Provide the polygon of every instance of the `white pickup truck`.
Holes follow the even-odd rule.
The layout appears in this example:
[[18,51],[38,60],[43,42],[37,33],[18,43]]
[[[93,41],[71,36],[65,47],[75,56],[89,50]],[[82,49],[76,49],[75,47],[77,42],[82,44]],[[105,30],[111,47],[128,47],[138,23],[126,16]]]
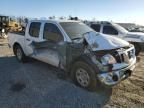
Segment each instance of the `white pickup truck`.
[[98,22],[87,22],[87,24],[97,32],[110,35],[116,37],[117,37],[129,42],[135,46],[136,51],[136,55],[140,55],[138,54],[142,51],[144,51],[144,33],[132,32],[128,32],[126,29],[119,25],[115,23],[111,22],[104,21],[100,21]]
[[89,27],[84,24],[80,22],[72,21],[57,21],[49,20],[45,21],[41,20],[39,21],[30,21],[27,25],[25,32],[19,33],[8,33],[9,46],[13,49],[14,53],[19,61],[24,62],[26,59],[26,57],[31,57],[36,59],[47,63],[64,70],[64,71],[69,73],[74,82],[80,86],[89,90],[93,90],[100,84],[106,86],[111,87],[115,85],[121,81],[129,77],[135,67],[136,61],[135,51],[134,46],[125,41],[118,38],[113,37],[109,36],[109,37],[103,34],[99,34]]

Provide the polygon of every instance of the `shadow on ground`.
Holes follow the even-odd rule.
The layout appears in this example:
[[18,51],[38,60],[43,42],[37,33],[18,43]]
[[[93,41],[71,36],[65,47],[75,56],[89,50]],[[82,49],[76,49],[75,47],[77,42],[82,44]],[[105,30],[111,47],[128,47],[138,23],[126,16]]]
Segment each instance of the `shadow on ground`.
[[97,92],[89,92],[76,86],[67,79],[63,80],[58,77],[59,70],[45,63],[40,62],[35,60],[31,60],[31,61],[25,64],[20,63],[14,58],[16,57],[1,57],[0,60],[0,88],[1,86],[0,93],[0,104],[1,108],[103,108],[105,105],[110,99],[112,92],[112,90],[104,90]]

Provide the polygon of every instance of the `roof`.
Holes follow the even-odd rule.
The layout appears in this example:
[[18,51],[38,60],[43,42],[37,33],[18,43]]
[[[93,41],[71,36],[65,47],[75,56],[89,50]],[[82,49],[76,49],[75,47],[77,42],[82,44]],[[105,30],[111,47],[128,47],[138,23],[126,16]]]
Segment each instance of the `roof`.
[[112,22],[108,21],[90,21],[91,24],[112,24]]
[[116,23],[118,24],[125,28],[134,27],[135,29],[136,25],[137,24],[131,23]]
[[68,20],[30,20],[30,22],[55,22],[59,23],[64,22],[79,22],[81,21]]

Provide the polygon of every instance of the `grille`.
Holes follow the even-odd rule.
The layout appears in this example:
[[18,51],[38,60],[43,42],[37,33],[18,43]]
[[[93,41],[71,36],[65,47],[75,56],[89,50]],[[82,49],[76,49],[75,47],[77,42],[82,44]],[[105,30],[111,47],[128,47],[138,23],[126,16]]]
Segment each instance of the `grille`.
[[[115,58],[118,64],[119,63],[126,62],[132,58],[133,58],[134,54],[134,50],[133,49],[124,53],[121,53],[117,52],[114,57],[115,57]],[[125,54],[126,53],[128,54]]]
[[118,55],[118,51],[114,56],[117,62],[117,63],[121,63],[121,58],[119,54]]
[[134,53],[134,50],[130,50],[132,51],[128,51],[128,56],[130,60],[134,55],[135,51]]
[[124,62],[125,61],[124,56],[124,54],[119,55],[121,56],[121,62]]

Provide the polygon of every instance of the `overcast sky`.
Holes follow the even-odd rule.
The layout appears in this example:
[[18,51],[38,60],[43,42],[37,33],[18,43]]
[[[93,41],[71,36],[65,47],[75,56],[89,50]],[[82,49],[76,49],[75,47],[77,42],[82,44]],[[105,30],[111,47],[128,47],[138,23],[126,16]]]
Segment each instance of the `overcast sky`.
[[115,22],[130,22],[144,25],[144,0],[1,0],[0,3],[1,4],[0,9],[0,14],[11,15],[19,16],[38,17],[38,18],[43,17],[47,17],[55,15],[57,17],[64,16],[68,17],[69,15],[76,16],[77,16],[82,19],[86,19],[91,20],[94,18],[97,20],[111,20]]

